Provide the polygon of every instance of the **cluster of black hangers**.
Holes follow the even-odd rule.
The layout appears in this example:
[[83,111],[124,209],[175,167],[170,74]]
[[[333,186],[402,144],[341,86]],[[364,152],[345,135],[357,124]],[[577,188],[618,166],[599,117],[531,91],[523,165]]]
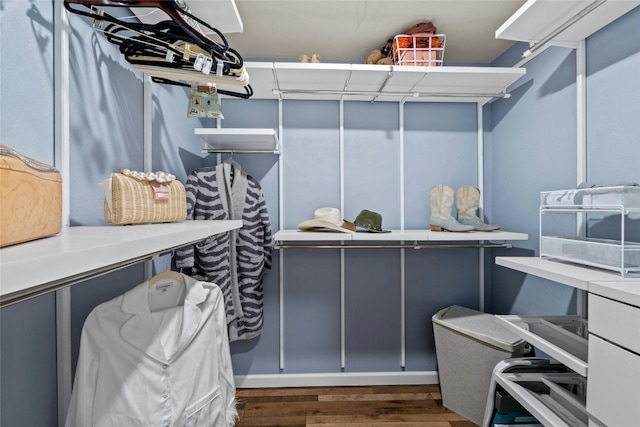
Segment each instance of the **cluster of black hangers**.
[[[93,19],[94,27],[102,29],[108,41],[118,46],[127,61],[138,66],[150,75],[155,82],[189,87],[190,85],[176,81],[181,78],[171,71],[175,70],[187,70],[207,76],[206,81],[242,87],[243,91],[235,91],[217,88],[217,93],[246,99],[254,94],[240,54],[229,46],[227,40],[221,32],[192,14],[184,0],[64,0],[65,7],[68,11]],[[104,7],[149,8],[156,8],[166,13],[170,19],[154,24],[145,24],[138,22],[129,22],[115,17],[105,12]],[[204,32],[202,28],[210,30],[217,41]]]

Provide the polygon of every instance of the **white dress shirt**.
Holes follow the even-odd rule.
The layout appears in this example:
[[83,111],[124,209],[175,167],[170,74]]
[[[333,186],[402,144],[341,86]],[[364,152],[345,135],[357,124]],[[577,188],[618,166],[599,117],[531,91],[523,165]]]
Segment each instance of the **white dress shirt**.
[[226,427],[234,425],[237,414],[235,403],[235,390],[225,315],[223,296],[218,286],[183,275],[185,283],[173,280],[160,280],[149,287],[146,281],[124,294],[95,308],[86,319],[82,332],[79,356],[69,410],[67,414],[66,427],[132,427],[143,426],[166,427]]

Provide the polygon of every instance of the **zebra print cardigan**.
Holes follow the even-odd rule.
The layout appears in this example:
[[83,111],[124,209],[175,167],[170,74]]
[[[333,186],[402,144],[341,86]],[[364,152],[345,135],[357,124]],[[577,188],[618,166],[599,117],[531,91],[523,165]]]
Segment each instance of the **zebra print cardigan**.
[[197,220],[243,220],[242,228],[209,237],[204,241],[176,251],[176,268],[191,268],[189,275],[199,280],[217,284],[222,290],[225,300],[226,317],[230,341],[252,339],[261,333],[263,321],[263,290],[262,285],[263,273],[271,268],[272,244],[272,232],[265,200],[259,183],[234,162],[198,169],[190,174],[185,186],[187,198],[187,218]]

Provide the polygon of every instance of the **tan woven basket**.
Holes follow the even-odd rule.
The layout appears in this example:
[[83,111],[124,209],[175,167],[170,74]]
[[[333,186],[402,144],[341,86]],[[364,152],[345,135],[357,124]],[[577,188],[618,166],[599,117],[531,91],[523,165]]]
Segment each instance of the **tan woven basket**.
[[154,200],[154,193],[151,183],[118,173],[112,173],[109,178],[111,182],[111,192],[112,200],[110,209],[106,199],[104,203],[104,216],[107,224],[129,224],[175,222],[184,220],[186,216],[186,193],[183,185],[178,179],[164,185],[168,187],[170,196],[169,200]]
[[62,178],[59,172],[51,166],[26,156],[8,146],[0,144],[0,247],[7,246],[54,235],[60,232],[62,228]]

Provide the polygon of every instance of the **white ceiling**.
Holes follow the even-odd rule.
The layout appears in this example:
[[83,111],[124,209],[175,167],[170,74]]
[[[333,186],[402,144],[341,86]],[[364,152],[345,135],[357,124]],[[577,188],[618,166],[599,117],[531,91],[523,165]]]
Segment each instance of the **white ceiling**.
[[[234,0],[244,29],[241,33],[224,33],[230,46],[235,49],[247,60],[267,59],[278,60],[296,60],[302,54],[319,53],[322,62],[364,62],[370,51],[383,46],[388,39],[421,21],[431,21],[438,29],[438,33],[446,34],[445,63],[490,63],[512,45],[511,41],[495,39],[495,32],[514,12],[524,4],[525,0],[411,0],[388,0],[384,1],[360,0]],[[221,0],[186,0],[196,15],[217,28],[224,25],[215,9]]]

